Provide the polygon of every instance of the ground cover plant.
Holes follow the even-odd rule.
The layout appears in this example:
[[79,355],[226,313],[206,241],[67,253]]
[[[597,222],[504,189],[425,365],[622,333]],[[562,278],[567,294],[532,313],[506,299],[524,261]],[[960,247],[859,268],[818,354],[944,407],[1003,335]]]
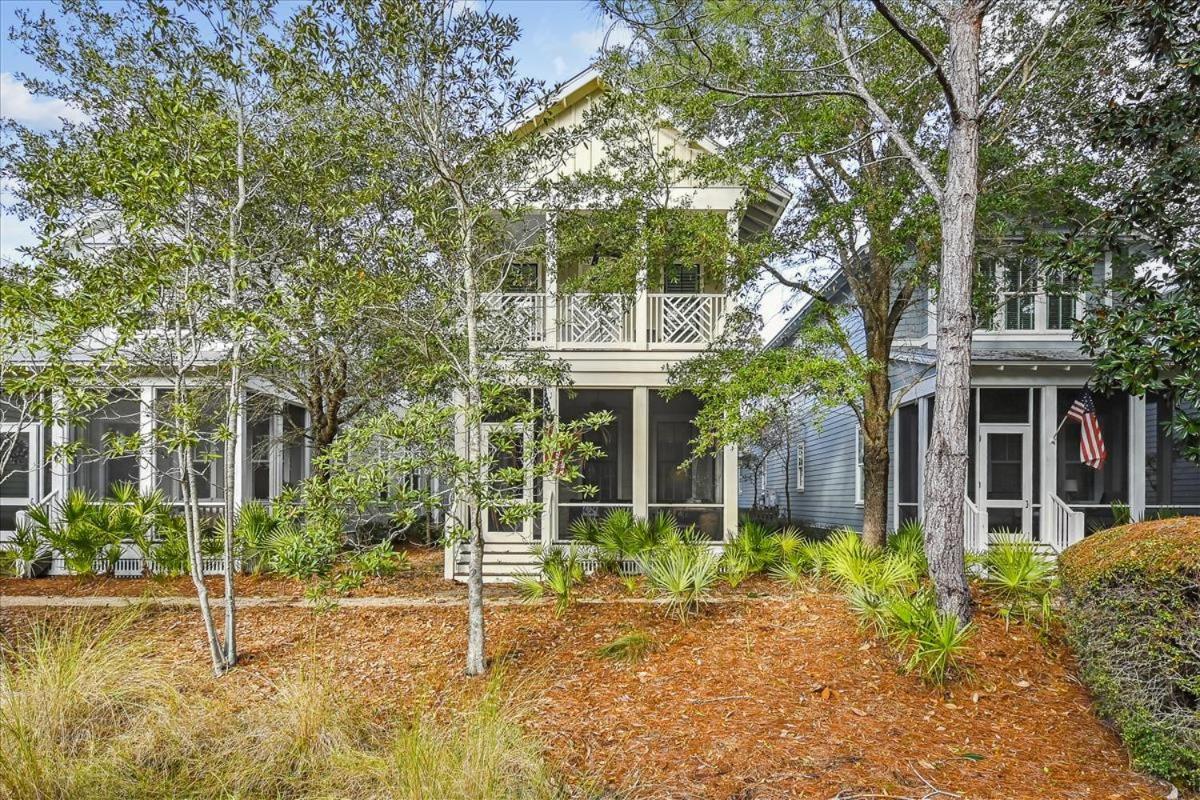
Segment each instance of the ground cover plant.
[[1100,713],[1113,721],[1139,769],[1200,791],[1200,591],[1200,519],[1193,517],[1133,524],[1098,533],[1067,549],[1061,560],[1066,603],[1065,616],[1071,644],[1079,658],[1082,678],[1094,693]]

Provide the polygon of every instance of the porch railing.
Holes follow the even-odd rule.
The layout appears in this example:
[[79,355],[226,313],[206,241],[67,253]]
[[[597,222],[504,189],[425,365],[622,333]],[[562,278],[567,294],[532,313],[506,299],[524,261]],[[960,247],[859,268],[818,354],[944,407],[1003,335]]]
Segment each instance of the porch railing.
[[718,336],[727,301],[725,295],[695,295],[652,294],[648,296],[649,303],[648,338],[651,343],[688,345],[707,343]]
[[546,315],[548,295],[543,293],[502,293],[489,295],[486,302],[489,311],[497,317],[501,323],[530,343],[542,343],[546,338]]
[[1074,543],[1083,539],[1085,521],[1083,513],[1074,510],[1055,494],[1050,495],[1049,532],[1048,540],[1055,550],[1061,552]]
[[566,344],[624,344],[635,342],[635,318],[632,299],[621,295],[570,294],[557,297],[558,327],[559,341]]
[[974,502],[968,497],[964,497],[964,547],[967,552],[976,553],[985,553],[988,547],[986,529],[986,519]]

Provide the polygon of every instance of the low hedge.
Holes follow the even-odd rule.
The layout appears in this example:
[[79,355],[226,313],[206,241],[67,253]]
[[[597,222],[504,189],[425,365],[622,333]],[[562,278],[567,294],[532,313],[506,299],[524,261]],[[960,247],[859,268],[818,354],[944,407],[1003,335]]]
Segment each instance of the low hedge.
[[1063,552],[1060,567],[1066,604],[1064,616],[1071,644],[1080,661],[1081,676],[1095,696],[1099,712],[1116,726],[1138,768],[1191,789],[1200,789],[1200,517],[1156,521],[1118,527],[1091,536]]

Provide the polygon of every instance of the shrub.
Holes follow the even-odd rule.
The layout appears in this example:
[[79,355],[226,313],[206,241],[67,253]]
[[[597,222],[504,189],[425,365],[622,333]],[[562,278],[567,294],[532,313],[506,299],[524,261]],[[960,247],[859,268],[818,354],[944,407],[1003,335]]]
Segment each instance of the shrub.
[[50,549],[43,536],[35,526],[27,523],[18,524],[6,550],[11,556],[11,564],[13,573],[16,577],[27,578],[37,577],[49,567]]
[[366,550],[354,554],[350,559],[349,571],[376,577],[386,577],[394,575],[401,571],[411,570],[412,566],[407,553],[395,550],[390,542],[381,542]]
[[1056,582],[1054,561],[1042,552],[1036,544],[1018,534],[998,534],[988,549],[978,560],[983,572],[983,587],[1001,603],[1001,612],[1007,620],[1014,616],[1028,618],[1035,613],[1039,613],[1043,621],[1048,621],[1052,611],[1051,601]]
[[886,544],[886,549],[909,563],[917,574],[923,576],[928,573],[928,565],[924,549],[924,537],[923,526],[919,521],[911,520],[903,525],[887,537]]
[[268,567],[270,559],[270,543],[285,521],[282,517],[274,513],[263,503],[254,501],[243,504],[239,510],[234,529],[234,539],[243,570],[256,574]]
[[676,614],[681,622],[685,622],[689,614],[697,610],[710,591],[719,576],[720,560],[708,546],[696,544],[685,533],[681,533],[680,540],[660,547],[641,559],[641,566],[653,594],[667,601],[668,610]]
[[327,574],[332,566],[340,547],[339,537],[324,527],[315,525],[300,525],[291,521],[286,521],[273,531],[264,546],[266,561],[270,569],[285,576],[302,579]]
[[553,547],[537,548],[536,553],[539,563],[539,572],[533,574],[525,573],[515,576],[519,591],[525,599],[532,601],[540,599],[548,592],[555,597],[555,614],[560,617],[567,610],[573,601],[575,588],[585,577],[582,554],[577,545],[573,544],[566,548]]
[[1115,724],[1137,767],[1172,782],[1200,790],[1200,635],[1200,519],[1192,517],[1140,523],[1093,534],[1067,550],[1059,560],[1065,598],[1064,616],[1070,642],[1079,659],[1082,678],[1095,696],[1099,712]]
[[603,658],[616,661],[621,661],[631,665],[639,663],[655,646],[655,642],[652,636],[647,632],[634,629],[625,633],[608,643],[596,649],[597,655]]

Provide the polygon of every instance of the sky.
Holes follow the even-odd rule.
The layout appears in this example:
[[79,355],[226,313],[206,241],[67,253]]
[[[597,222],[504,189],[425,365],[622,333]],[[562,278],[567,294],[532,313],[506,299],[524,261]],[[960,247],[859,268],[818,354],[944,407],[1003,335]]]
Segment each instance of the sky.
[[[513,51],[522,72],[551,84],[567,79],[587,67],[602,46],[611,27],[593,3],[582,0],[495,0],[492,5],[495,11],[517,17],[522,33]],[[39,77],[41,68],[9,39],[10,30],[18,23],[18,11],[23,8],[32,12],[53,11],[54,6],[47,0],[0,0],[0,114],[29,126],[42,128],[58,125],[60,116],[72,118],[76,112],[56,99],[32,96],[16,76],[21,72]],[[0,257],[11,258],[17,254],[17,248],[33,242],[27,226],[7,209],[13,197],[0,185]],[[764,318],[767,336],[782,324],[783,316],[779,310],[783,297],[765,297]],[[301,2],[284,0],[279,7],[279,17],[284,18]]]

